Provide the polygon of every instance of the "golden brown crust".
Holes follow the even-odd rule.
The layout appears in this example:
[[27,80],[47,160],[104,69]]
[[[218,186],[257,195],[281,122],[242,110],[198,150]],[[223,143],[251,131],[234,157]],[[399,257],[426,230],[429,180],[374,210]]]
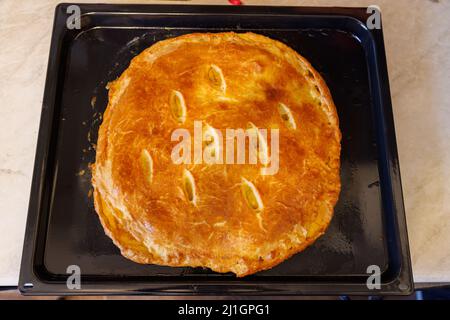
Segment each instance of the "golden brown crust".
[[[96,161],[93,167],[93,179],[95,207],[106,233],[120,249],[124,256],[139,263],[179,266],[208,267],[217,272],[233,272],[240,277],[270,268],[310,245],[325,231],[331,219],[340,191],[339,167],[341,137],[336,110],[325,82],[304,58],[284,44],[253,33],[238,34],[230,32],[211,34],[190,34],[158,42],[133,59],[128,69],[110,85],[109,102],[99,132]],[[178,142],[171,142],[171,133],[178,128],[186,128],[192,133],[194,120],[201,120],[216,129],[243,128],[250,122],[261,128],[280,128],[280,170],[274,175],[261,175],[261,164],[223,165],[215,164],[175,165],[171,159],[171,150]],[[243,178],[250,181],[259,192],[264,208],[256,211],[247,204],[241,191]],[[178,124],[171,112],[171,101],[174,90],[181,93],[185,101],[187,113],[183,124]],[[193,175],[198,198],[195,203],[190,202],[183,189],[184,173],[186,169]],[[289,128],[282,122],[277,106],[281,103],[288,107],[296,123],[295,129]],[[207,76],[212,66],[218,67],[224,78]],[[153,173],[149,176],[149,156]],[[221,87],[223,79],[227,87]]]

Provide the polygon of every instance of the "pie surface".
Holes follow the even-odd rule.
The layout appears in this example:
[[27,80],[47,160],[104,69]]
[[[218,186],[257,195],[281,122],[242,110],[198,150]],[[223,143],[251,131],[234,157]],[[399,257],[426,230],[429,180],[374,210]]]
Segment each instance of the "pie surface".
[[[217,272],[230,272],[243,276],[273,267],[308,246],[324,233],[331,220],[340,190],[340,133],[336,109],[326,84],[305,58],[282,43],[254,33],[239,34],[229,32],[190,34],[158,42],[134,58],[125,72],[109,86],[109,101],[98,135],[96,161],[92,168],[95,207],[105,231],[125,257],[139,263],[173,266],[207,267]],[[184,128],[194,136],[194,121],[201,121],[205,130],[212,132],[251,127],[279,130],[279,166],[275,175],[262,174],[268,163],[245,164],[174,163],[171,154],[179,141],[171,141],[174,130]],[[268,132],[268,138],[257,142],[271,150],[272,138]],[[214,145],[214,157],[225,148]]]

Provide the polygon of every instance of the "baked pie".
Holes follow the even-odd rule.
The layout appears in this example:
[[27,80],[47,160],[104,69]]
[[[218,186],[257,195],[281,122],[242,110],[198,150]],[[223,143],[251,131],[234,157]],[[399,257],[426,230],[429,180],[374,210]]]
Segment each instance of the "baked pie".
[[[340,190],[340,133],[336,109],[326,84],[306,59],[282,43],[256,33],[195,33],[160,41],[136,56],[120,77],[109,85],[109,100],[98,135],[96,161],[92,168],[95,207],[106,233],[120,249],[123,256],[138,263],[172,266],[206,267],[218,272],[232,272],[240,277],[273,267],[313,243],[328,227]],[[226,130],[244,128],[248,142],[254,137],[258,147],[256,161],[228,161],[228,151],[232,151],[232,157],[238,157],[236,147],[226,150],[229,140]],[[172,156],[180,141],[173,138],[178,129],[193,137],[180,162]],[[218,162],[195,158],[196,141],[212,156]],[[276,169],[268,172],[276,158],[278,162]],[[279,135],[262,134],[260,128]]]

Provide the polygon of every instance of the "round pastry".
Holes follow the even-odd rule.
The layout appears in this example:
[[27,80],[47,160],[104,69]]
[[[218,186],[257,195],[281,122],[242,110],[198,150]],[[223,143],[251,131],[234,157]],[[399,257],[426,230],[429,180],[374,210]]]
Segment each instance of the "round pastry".
[[[257,34],[228,32],[190,34],[158,42],[134,58],[127,70],[109,86],[109,101],[98,136],[96,161],[93,167],[93,182],[95,207],[106,233],[120,249],[123,256],[139,263],[172,266],[207,267],[217,272],[232,272],[240,277],[273,267],[314,242],[328,227],[340,190],[340,134],[337,113],[326,84],[304,57],[282,43]],[[243,141],[245,150],[239,150]]]

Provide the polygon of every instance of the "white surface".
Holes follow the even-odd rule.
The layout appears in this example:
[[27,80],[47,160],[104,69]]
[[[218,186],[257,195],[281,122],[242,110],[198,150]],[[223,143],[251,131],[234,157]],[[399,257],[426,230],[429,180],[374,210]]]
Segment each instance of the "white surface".
[[[450,0],[349,1],[243,1],[247,4],[345,6],[365,6],[378,3],[383,13],[383,23],[400,160],[415,282],[427,282],[450,281],[450,188],[450,101]],[[44,87],[54,8],[58,1],[50,0],[35,1],[29,0],[0,0],[0,216],[0,285],[17,285],[37,135]],[[208,1],[192,1],[189,3],[204,3]],[[209,1],[220,4],[227,1]],[[113,1],[109,3],[138,1]]]

